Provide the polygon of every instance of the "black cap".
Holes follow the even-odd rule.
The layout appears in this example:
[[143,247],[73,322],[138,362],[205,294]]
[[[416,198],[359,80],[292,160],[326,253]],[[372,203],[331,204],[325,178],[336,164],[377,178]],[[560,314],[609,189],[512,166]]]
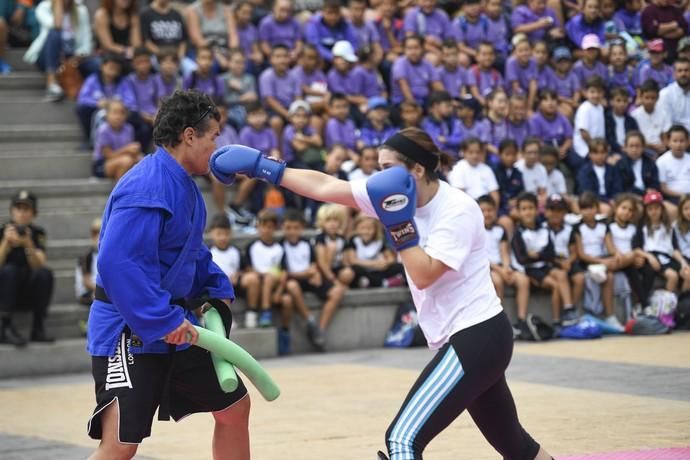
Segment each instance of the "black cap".
[[558,194],[553,194],[548,197],[546,204],[546,208],[554,210],[568,210],[569,208],[568,204],[562,195]]
[[35,195],[28,190],[22,189],[15,194],[12,198],[11,202],[11,206],[14,207],[20,204],[25,204],[31,206],[37,212],[37,199]]
[[478,100],[470,95],[466,95],[462,97],[456,98],[456,101],[462,106],[472,109],[475,113],[476,116],[481,110],[481,106]]

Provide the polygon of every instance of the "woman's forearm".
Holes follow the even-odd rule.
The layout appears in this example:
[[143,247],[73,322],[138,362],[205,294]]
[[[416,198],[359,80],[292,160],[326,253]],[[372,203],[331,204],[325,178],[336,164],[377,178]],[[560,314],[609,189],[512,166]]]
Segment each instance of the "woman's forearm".
[[320,201],[336,203],[354,208],[358,208],[353,196],[351,187],[348,182],[333,177],[321,172],[311,170],[290,168],[286,168],[283,176],[280,185],[302,196]]

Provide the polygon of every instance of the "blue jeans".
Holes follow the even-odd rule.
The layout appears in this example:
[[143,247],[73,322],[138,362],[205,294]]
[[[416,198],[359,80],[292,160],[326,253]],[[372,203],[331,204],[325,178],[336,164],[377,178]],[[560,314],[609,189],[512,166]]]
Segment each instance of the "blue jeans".
[[[55,73],[62,63],[63,58],[67,58],[73,55],[74,48],[73,44],[65,43],[62,38],[62,34],[60,30],[52,29],[49,32],[43,47],[38,57],[36,64],[41,71],[48,73]],[[95,58],[80,59],[79,70],[84,78],[93,73],[99,70],[100,62]]]

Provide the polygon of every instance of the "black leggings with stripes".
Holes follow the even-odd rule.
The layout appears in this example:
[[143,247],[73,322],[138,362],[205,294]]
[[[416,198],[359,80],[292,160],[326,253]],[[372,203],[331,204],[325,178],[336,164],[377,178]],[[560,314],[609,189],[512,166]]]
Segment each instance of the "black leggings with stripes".
[[391,460],[420,460],[427,444],[466,409],[487,440],[506,460],[533,460],[541,448],[523,428],[518,419],[517,411],[504,374],[512,356],[513,344],[512,328],[506,314],[502,312],[492,318],[454,334],[428,364],[411,389],[406,399],[386,433],[386,443]]

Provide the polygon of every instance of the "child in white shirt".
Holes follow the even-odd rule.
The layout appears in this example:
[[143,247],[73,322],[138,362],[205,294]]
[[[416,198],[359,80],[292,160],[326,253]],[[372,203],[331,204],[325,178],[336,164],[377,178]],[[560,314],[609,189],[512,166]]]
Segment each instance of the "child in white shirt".
[[538,198],[541,207],[543,207],[547,195],[548,177],[548,173],[544,165],[540,163],[540,155],[542,147],[539,139],[532,137],[528,137],[525,141],[523,145],[522,159],[518,160],[515,167],[522,172],[525,191],[534,193]]
[[605,138],[605,124],[604,109],[601,103],[604,93],[605,86],[602,78],[598,76],[594,76],[586,81],[585,93],[586,101],[582,103],[575,114],[573,138],[573,148],[580,157],[585,158],[589,151],[588,143],[595,138]]
[[485,151],[483,143],[478,138],[470,138],[465,141],[461,147],[464,158],[455,165],[449,174],[448,181],[451,186],[459,188],[464,191],[474,199],[484,195],[490,195],[495,202],[499,203],[500,199],[498,183],[492,169],[485,162]]

